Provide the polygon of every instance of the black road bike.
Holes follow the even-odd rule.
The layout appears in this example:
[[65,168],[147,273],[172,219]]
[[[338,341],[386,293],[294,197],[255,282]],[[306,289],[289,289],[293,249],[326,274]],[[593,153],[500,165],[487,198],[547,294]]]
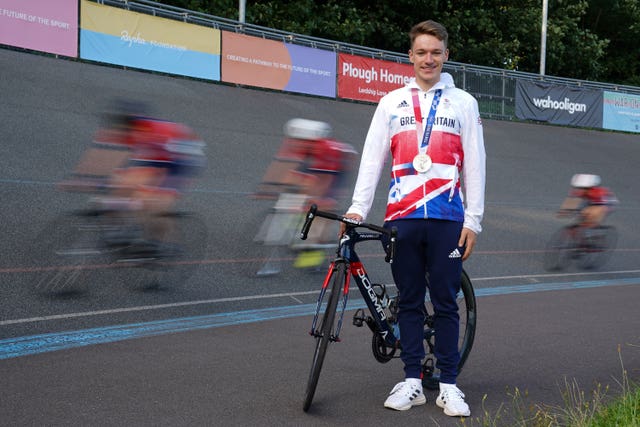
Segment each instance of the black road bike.
[[544,268],[549,271],[559,271],[574,263],[581,269],[590,270],[597,269],[607,262],[616,246],[618,233],[615,227],[610,225],[603,225],[593,228],[586,228],[579,221],[562,227],[554,233],[547,244],[544,255]]
[[183,286],[186,280],[202,262],[207,246],[207,226],[197,214],[182,212],[172,212],[154,216],[148,220],[165,231],[156,234],[156,240],[146,238],[144,229],[149,223],[142,224],[134,215],[124,215],[122,211],[97,208],[90,208],[60,215],[45,226],[34,242],[33,249],[40,265],[38,278],[36,282],[36,292],[44,294],[63,294],[81,291],[88,286],[106,281],[108,272],[119,272],[128,285],[151,288],[166,284]]
[[[380,240],[385,236],[389,243],[385,248],[386,254],[385,261],[392,264],[395,250],[396,231],[318,210],[314,204],[308,211],[301,233],[301,239],[305,239],[314,219],[318,217],[346,223],[346,231],[338,244],[335,257],[329,267],[317,300],[316,312],[313,319],[310,334],[315,340],[315,349],[307,384],[303,406],[305,412],[309,410],[315,393],[327,349],[330,343],[338,341],[349,294],[350,279],[353,278],[366,304],[366,309],[357,309],[352,320],[353,325],[360,327],[367,325],[372,333],[372,351],[375,359],[381,363],[387,363],[401,352],[397,322],[398,302],[397,296],[389,296],[390,285],[374,284],[370,279],[362,262],[355,251],[356,244],[363,241]],[[469,355],[474,341],[476,322],[476,302],[472,283],[464,269],[461,278],[461,289],[458,295],[460,322],[459,351],[461,356],[458,369],[461,370]],[[438,389],[439,373],[435,367],[434,342],[435,337],[434,322],[434,311],[430,301],[425,301],[424,337],[426,356],[422,364],[423,384],[427,389]]]

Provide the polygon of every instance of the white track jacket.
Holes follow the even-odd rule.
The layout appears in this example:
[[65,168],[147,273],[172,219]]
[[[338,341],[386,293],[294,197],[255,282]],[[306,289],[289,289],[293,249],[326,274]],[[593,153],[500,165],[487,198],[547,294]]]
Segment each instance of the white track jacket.
[[[375,112],[366,138],[351,206],[347,212],[359,214],[365,219],[371,208],[377,186],[388,152],[392,159],[387,207],[385,221],[399,219],[432,218],[463,222],[465,227],[479,234],[484,210],[485,172],[485,152],[482,125],[477,102],[470,94],[456,87],[450,74],[442,72],[440,81],[427,91],[422,91],[413,79],[407,86],[395,90],[382,97]],[[413,159],[419,152],[419,142],[411,88],[417,88],[422,120],[421,139],[436,89],[442,89],[442,95],[436,111],[434,124],[426,151],[434,163],[427,172],[419,173],[413,167]]]

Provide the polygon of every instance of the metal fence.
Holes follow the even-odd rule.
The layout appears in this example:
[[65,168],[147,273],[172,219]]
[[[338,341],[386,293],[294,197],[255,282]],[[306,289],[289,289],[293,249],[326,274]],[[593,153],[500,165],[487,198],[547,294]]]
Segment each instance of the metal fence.
[[[447,62],[444,67],[445,71],[451,73],[457,86],[474,95],[478,101],[482,116],[488,118],[511,120],[515,119],[515,102],[516,82],[520,80],[544,82],[572,87],[602,90],[640,95],[640,87],[604,83],[542,75],[453,62]],[[129,10],[233,32],[320,49],[363,56],[400,63],[409,63],[407,55],[389,51],[373,49],[351,44],[297,34],[264,27],[162,4],[147,0],[90,0],[98,3],[123,8]]]

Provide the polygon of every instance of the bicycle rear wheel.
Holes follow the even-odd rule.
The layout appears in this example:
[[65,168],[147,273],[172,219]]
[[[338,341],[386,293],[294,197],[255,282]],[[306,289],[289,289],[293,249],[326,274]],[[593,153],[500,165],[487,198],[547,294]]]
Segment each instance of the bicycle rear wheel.
[[315,350],[304,399],[303,410],[307,412],[312,402],[315,392],[327,349],[330,342],[334,340],[333,334],[337,308],[340,296],[344,287],[347,272],[345,263],[342,262],[335,265],[330,282],[331,284],[330,293],[324,297],[327,301],[326,308],[319,326],[313,333],[316,340]]
[[617,243],[617,230],[612,226],[600,226],[587,232],[591,235],[585,239],[587,242],[582,250],[582,255],[578,260],[578,266],[584,269],[595,269],[606,263],[610,257]]
[[553,234],[545,249],[543,264],[544,268],[548,271],[559,271],[565,268],[567,265],[571,256],[571,253],[574,247],[574,240],[573,236],[575,232],[575,226],[565,226]]
[[[460,355],[460,359],[458,365],[458,373],[461,371],[469,355],[473,345],[475,334],[477,318],[477,314],[475,294],[471,281],[467,273],[463,269],[461,277],[461,287],[457,298],[460,321],[458,347]],[[423,365],[423,385],[429,389],[439,389],[439,373],[435,371],[435,357],[433,353],[435,342],[435,335],[433,311],[433,306],[429,303],[425,303],[426,316],[425,325],[425,336],[427,357]]]
[[121,265],[134,267],[136,269],[127,271],[127,281],[145,288],[154,288],[162,286],[185,286],[190,278],[204,262],[208,240],[208,230],[206,225],[199,215],[192,213],[174,212],[157,216],[154,219],[160,227],[155,236],[158,241],[157,246],[146,252],[136,253],[136,245],[131,246],[131,253],[124,253],[118,261]]

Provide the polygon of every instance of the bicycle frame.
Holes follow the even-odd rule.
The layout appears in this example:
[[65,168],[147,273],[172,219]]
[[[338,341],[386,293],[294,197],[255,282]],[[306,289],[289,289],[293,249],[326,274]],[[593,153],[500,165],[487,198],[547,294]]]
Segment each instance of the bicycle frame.
[[[390,348],[397,346],[398,340],[392,328],[387,321],[387,315],[385,311],[389,301],[386,295],[379,296],[376,292],[365,268],[355,250],[355,245],[362,241],[380,240],[386,234],[389,238],[389,244],[385,261],[392,263],[395,250],[396,229],[389,230],[378,226],[357,221],[318,210],[314,205],[310,209],[307,215],[301,236],[304,240],[314,217],[318,216],[343,222],[347,225],[346,231],[340,240],[336,252],[336,258],[331,262],[317,301],[315,313],[310,334],[316,337],[316,328],[325,294],[338,264],[344,263],[346,268],[341,310],[337,325],[331,337],[331,341],[339,341],[339,336],[348,299],[350,283],[353,278],[360,292],[371,315],[371,320],[365,319],[372,332],[380,334]],[[373,232],[358,232],[357,227],[367,228]]]
[[[305,412],[309,409],[315,393],[328,345],[332,342],[338,341],[348,299],[350,282],[353,278],[364,300],[370,315],[365,316],[363,308],[358,308],[353,317],[353,324],[358,327],[366,323],[373,333],[372,342],[373,357],[380,363],[386,363],[395,357],[396,350],[401,350],[399,336],[395,331],[397,326],[396,316],[398,308],[398,299],[387,297],[386,286],[372,283],[362,262],[355,251],[356,244],[363,241],[374,240],[384,240],[386,255],[385,261],[393,263],[397,233],[395,228],[388,229],[331,213],[319,211],[314,204],[308,212],[301,233],[301,239],[305,240],[313,219],[317,216],[346,223],[346,229],[338,244],[335,258],[331,263],[322,285],[310,333],[315,339],[315,350],[306,390],[303,408]],[[461,276],[460,290],[467,322],[458,341],[460,356],[458,371],[462,368],[472,346],[475,332],[476,304],[472,285],[464,269]],[[436,390],[439,385],[439,375],[436,371],[434,348],[435,331],[430,311],[425,302],[424,339],[427,343],[426,356],[422,364],[423,386]],[[359,232],[357,228],[366,228],[371,232]],[[323,300],[327,300],[326,305],[323,311]],[[338,310],[341,300],[343,304],[339,313]]]

